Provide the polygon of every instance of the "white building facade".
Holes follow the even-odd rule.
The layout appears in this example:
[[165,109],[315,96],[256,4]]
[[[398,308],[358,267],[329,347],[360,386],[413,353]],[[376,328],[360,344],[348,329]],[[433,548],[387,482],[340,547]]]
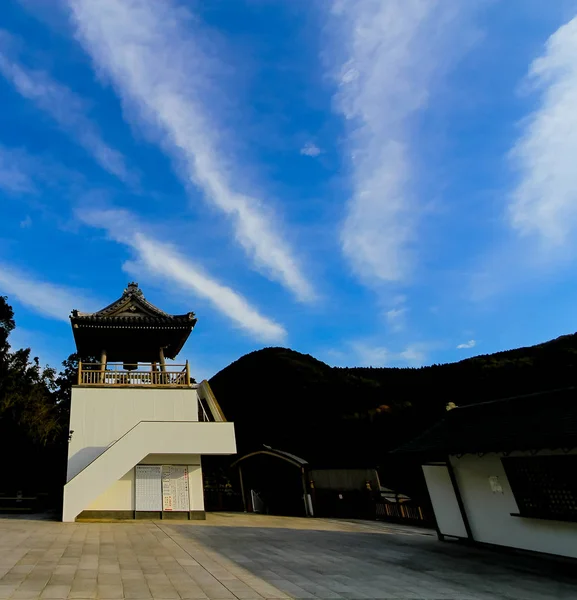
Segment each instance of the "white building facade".
[[94,356],[99,347],[100,362],[80,362],[78,384],[72,388],[67,478],[64,490],[63,521],[82,519],[204,519],[202,455],[236,454],[234,424],[227,422],[206,380],[198,385],[191,379],[187,363],[179,366],[165,362],[167,358],[175,358],[196,323],[193,313],[179,316],[167,315],[146,301],[136,285],[131,283],[121,298],[98,313],[87,315],[75,312],[71,318],[79,356]]
[[569,389],[545,394],[484,403],[451,410],[442,422],[399,451],[420,454],[424,476],[436,519],[439,539],[456,538],[465,541],[573,558],[577,558],[577,396],[577,390]]

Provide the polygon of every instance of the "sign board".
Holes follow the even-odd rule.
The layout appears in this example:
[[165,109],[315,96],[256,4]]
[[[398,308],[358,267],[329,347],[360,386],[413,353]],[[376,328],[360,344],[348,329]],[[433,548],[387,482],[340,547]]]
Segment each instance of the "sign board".
[[137,465],[136,470],[135,497],[135,511],[162,511],[161,477],[162,469],[160,465]]
[[493,493],[503,493],[503,489],[499,481],[499,480],[498,476],[490,476],[489,479],[490,486]]
[[162,510],[167,511],[190,511],[189,495],[188,466],[172,465],[162,465]]

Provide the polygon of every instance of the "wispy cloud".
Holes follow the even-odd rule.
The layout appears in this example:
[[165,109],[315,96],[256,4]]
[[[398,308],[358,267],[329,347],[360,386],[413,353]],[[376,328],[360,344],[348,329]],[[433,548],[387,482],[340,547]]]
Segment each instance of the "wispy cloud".
[[[370,284],[404,280],[412,269],[411,245],[415,240],[418,206],[411,180],[417,176],[413,168],[411,129],[414,117],[427,106],[432,80],[446,68],[449,61],[447,48],[458,3],[427,0],[341,0],[333,6],[333,54],[340,56],[345,48],[345,56],[338,75],[339,90],[336,96],[336,106],[347,120],[349,128],[349,148],[352,166],[352,192],[341,234],[342,249],[358,276]],[[459,53],[451,46],[451,53]]]
[[83,310],[90,310],[100,308],[99,303],[84,292],[42,280],[31,274],[8,264],[0,263],[0,295],[7,295],[9,300],[16,299],[20,304],[37,313],[46,317],[67,322],[70,312],[75,308]]
[[315,157],[320,155],[322,151],[317,145],[311,142],[306,142],[300,151],[300,154],[306,156]]
[[510,221],[514,229],[521,234],[534,234],[550,249],[562,245],[575,235],[577,228],[577,169],[574,164],[577,153],[577,79],[577,16],[556,31],[548,40],[543,54],[532,63],[529,71],[528,82],[540,95],[539,107],[524,121],[522,134],[511,151],[511,156],[519,170],[520,180],[512,196],[509,208]]
[[41,110],[47,114],[80,145],[87,151],[102,168],[127,183],[134,182],[134,176],[128,172],[123,155],[105,143],[96,126],[87,115],[86,103],[70,89],[54,80],[46,72],[29,69],[17,61],[12,50],[11,35],[0,30],[0,74],[10,81],[19,94],[32,102]]
[[[77,37],[91,55],[98,69],[109,76],[127,107],[134,109],[140,119],[159,131],[164,145],[183,168],[184,179],[201,188],[208,200],[232,220],[237,240],[259,269],[288,288],[299,300],[311,300],[315,296],[313,287],[302,272],[294,253],[276,226],[270,209],[261,200],[242,193],[233,186],[241,167],[226,161],[226,142],[223,131],[212,120],[210,110],[201,96],[209,78],[216,76],[207,72],[207,65],[213,62],[192,31],[186,30],[184,23],[193,26],[192,16],[169,0],[158,2],[147,0],[98,0],[67,0],[77,31]],[[222,81],[217,85],[222,91]]]
[[392,350],[388,347],[379,344],[364,340],[357,340],[346,343],[344,348],[329,351],[327,354],[341,366],[370,366],[374,367],[399,366],[422,366],[425,362],[427,358],[427,344],[417,343],[410,344],[401,350],[397,351]]
[[457,349],[469,349],[475,347],[477,342],[473,339],[470,340],[464,343],[457,345]]
[[18,194],[34,192],[35,188],[29,172],[29,162],[25,154],[16,149],[11,149],[0,145],[0,189],[9,192]]
[[177,284],[179,288],[207,300],[220,312],[254,337],[262,341],[277,342],[285,339],[286,331],[281,325],[263,316],[241,295],[207,275],[202,269],[195,265],[170,244],[159,241],[142,231],[135,216],[125,211],[114,210],[86,211],[78,212],[78,216],[85,224],[105,228],[112,239],[128,246],[134,251],[136,262],[129,262],[124,265],[125,270],[133,274],[140,274],[144,271],[159,279]]
[[389,310],[385,312],[385,316],[388,324],[392,331],[398,332],[403,330],[406,324],[405,322],[408,309],[405,307],[397,307]]

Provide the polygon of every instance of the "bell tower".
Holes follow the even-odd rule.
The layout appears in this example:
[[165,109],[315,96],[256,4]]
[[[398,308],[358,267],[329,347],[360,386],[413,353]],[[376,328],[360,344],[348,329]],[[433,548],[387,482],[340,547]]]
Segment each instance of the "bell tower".
[[234,454],[236,450],[234,426],[226,420],[206,380],[197,385],[191,377],[188,361],[178,363],[174,362],[197,322],[194,312],[172,316],[147,301],[137,283],[130,283],[117,301],[95,313],[83,313],[73,309],[70,319],[77,351],[80,357],[77,385],[72,388],[67,478],[64,493],[63,520],[68,521],[85,518],[138,519],[182,518],[187,519],[204,518],[204,506],[201,458],[202,454]]

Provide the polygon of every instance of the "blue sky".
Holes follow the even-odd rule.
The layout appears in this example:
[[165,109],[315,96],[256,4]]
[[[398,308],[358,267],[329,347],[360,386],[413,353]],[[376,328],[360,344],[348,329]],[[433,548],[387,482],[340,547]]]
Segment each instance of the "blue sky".
[[56,365],[74,350],[68,318],[71,309],[97,310],[118,297],[128,281],[137,280],[151,302],[172,313],[196,312],[199,322],[181,356],[190,359],[196,377],[208,377],[248,351],[278,344],[311,354],[333,365],[420,366],[537,343],[576,330],[577,278],[575,271],[577,216],[577,1],[505,0],[212,0],[51,0],[3,0],[0,21],[0,294],[7,295],[16,312],[15,346],[30,346],[43,362]]

